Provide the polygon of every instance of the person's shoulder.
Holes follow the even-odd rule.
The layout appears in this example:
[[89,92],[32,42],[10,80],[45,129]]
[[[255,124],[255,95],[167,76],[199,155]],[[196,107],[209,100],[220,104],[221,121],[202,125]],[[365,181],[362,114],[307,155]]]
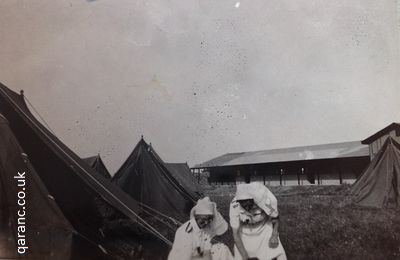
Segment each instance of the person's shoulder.
[[187,233],[189,234],[193,232],[194,228],[193,220],[192,219],[184,223],[181,227],[183,232]]
[[189,220],[183,224],[177,229],[176,233],[191,233],[193,230],[193,225],[191,220]]

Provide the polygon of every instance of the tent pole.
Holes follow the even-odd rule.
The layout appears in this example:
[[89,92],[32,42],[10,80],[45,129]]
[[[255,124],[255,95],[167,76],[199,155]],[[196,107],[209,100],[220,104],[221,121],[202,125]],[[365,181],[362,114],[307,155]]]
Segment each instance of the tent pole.
[[300,175],[298,171],[297,171],[298,185],[300,185]]

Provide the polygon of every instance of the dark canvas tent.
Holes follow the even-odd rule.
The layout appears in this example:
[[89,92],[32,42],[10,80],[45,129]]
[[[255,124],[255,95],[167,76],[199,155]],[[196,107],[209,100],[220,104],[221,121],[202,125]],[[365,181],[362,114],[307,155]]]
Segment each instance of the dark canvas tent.
[[203,194],[202,189],[193,175],[187,163],[166,163],[166,166],[169,171],[178,182],[183,186],[190,191],[194,192],[197,196],[202,196]]
[[112,181],[135,199],[145,204],[162,213],[178,220],[183,221],[188,219],[190,210],[199,196],[183,183],[179,182],[168,169],[166,165],[152,148],[142,138],[124,163],[114,176]]
[[398,143],[390,137],[389,137],[379,151],[366,170],[354,184],[353,183],[352,191],[356,203],[362,206],[378,207],[380,208],[392,204],[399,205],[400,183],[400,144]]
[[[37,259],[80,259],[90,257],[101,259],[106,256],[96,244],[78,233],[67,220],[43,184],[9,127],[7,120],[0,113],[0,259],[32,258]],[[23,239],[18,242],[19,234]],[[17,213],[24,216],[18,218]]]
[[[58,139],[48,130],[36,120],[27,107],[23,95],[18,95],[0,83],[0,112],[7,118],[10,128],[17,139],[23,151],[29,155],[29,160],[43,184],[54,199],[62,213],[77,233],[88,241],[92,241],[97,247],[105,249],[108,253],[107,258],[113,259],[115,249],[112,245],[113,238],[107,233],[106,218],[105,212],[114,216],[129,220],[132,225],[136,225],[138,229],[134,237],[129,238],[132,243],[138,242],[144,255],[154,255],[157,251],[157,256],[161,257],[167,253],[171,244],[169,240],[164,237],[145,221],[141,218],[142,208],[138,203],[92,169]],[[77,246],[86,247],[86,242],[78,242]],[[30,226],[36,226],[37,222],[31,222]],[[60,232],[56,236],[63,236]],[[64,236],[69,236],[68,231]],[[97,259],[97,255],[92,257]]]
[[105,165],[102,160],[99,154],[98,155],[82,159],[89,165],[89,166],[104,177],[108,179],[111,179],[111,176]]

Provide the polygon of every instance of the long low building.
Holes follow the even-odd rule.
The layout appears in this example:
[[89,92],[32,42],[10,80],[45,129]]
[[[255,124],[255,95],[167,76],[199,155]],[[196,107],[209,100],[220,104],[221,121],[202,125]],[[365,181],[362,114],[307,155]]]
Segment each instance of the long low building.
[[353,183],[366,167],[370,161],[369,147],[358,141],[348,142],[276,149],[247,152],[229,153],[220,156],[193,167],[192,172],[196,175],[207,173],[209,183],[232,183],[258,181],[268,185],[299,185],[316,184],[325,185],[349,183]]

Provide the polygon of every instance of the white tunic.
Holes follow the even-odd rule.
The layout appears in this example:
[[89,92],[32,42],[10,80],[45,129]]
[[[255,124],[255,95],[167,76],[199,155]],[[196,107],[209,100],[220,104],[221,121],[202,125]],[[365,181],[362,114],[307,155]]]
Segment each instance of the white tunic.
[[[285,254],[283,247],[280,241],[278,247],[274,248],[269,248],[269,241],[272,235],[273,227],[271,219],[264,211],[259,208],[250,212],[245,211],[234,198],[230,206],[230,224],[233,229],[240,229],[239,235],[247,252],[250,257],[256,257],[261,260],[268,260]],[[235,244],[234,259],[241,260],[242,258]],[[273,217],[278,217],[277,208],[271,211],[274,212]]]
[[203,259],[202,253],[207,250],[211,250],[211,255],[213,260],[231,260],[232,256],[228,248],[224,245],[219,243],[214,245],[211,245],[210,241],[215,234],[210,234],[209,230],[205,229],[200,229],[197,224],[194,218],[192,218],[181,226],[176,232],[173,247],[169,255],[168,260],[182,260]]

